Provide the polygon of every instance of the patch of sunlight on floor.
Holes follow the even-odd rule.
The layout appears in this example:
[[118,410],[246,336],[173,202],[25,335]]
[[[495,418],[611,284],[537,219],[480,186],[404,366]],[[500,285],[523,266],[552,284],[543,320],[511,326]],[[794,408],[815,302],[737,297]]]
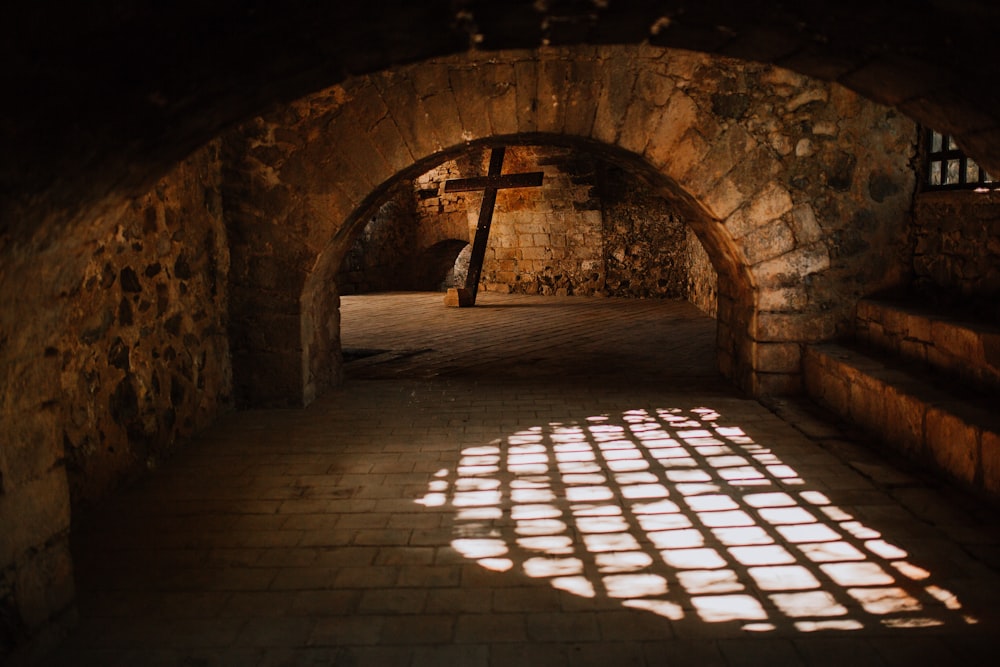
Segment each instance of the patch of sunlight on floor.
[[809,488],[808,480],[752,436],[752,429],[723,422],[720,412],[706,407],[687,411],[676,408],[636,409],[617,415],[595,415],[579,423],[553,423],[521,430],[502,441],[464,449],[454,469],[438,470],[419,503],[429,508],[446,506],[454,509],[454,550],[491,572],[515,571],[576,597],[616,599],[625,608],[645,611],[676,621],[689,618],[706,623],[736,623],[749,632],[768,632],[790,626],[801,632],[860,630],[865,627],[920,628],[952,622],[975,623],[976,619],[961,615],[962,604],[953,593],[933,581],[933,572],[912,561],[909,553],[834,504],[826,492]]

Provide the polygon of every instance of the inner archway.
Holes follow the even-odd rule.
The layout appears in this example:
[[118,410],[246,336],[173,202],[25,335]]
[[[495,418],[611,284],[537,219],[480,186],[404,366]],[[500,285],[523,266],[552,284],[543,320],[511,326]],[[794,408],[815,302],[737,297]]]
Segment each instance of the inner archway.
[[[730,300],[738,298],[728,290],[734,281],[720,280],[713,262],[731,276],[737,269],[718,252],[708,253],[694,230],[699,219],[707,227],[706,215],[673,185],[641,161],[611,147],[554,137],[535,136],[511,141],[507,153],[514,171],[542,169],[545,174],[542,189],[500,192],[481,283],[485,293],[686,300],[714,319],[718,311],[717,293]],[[371,247],[371,239],[408,240],[412,260],[398,262],[399,272],[412,280],[430,250],[448,245],[456,249],[465,243],[449,237],[474,233],[479,197],[445,195],[443,185],[448,177],[475,175],[485,169],[490,143],[482,143],[410,180],[401,176],[384,200],[369,207],[378,214],[359,216],[354,228],[354,240],[337,277],[351,277],[364,249],[370,247],[375,256],[400,255],[407,249]],[[426,346],[394,339],[390,342],[344,340],[352,369],[422,351]],[[346,320],[362,308],[354,303],[357,281],[354,277],[342,294],[340,320],[345,333],[351,324]],[[707,331],[710,340],[706,362],[713,370],[719,367],[720,343],[716,332]],[[375,350],[379,359],[354,363],[356,350]],[[452,315],[441,313],[423,313],[429,322]],[[399,325],[387,323],[383,330],[399,331]],[[378,313],[363,308],[366,321]],[[409,191],[409,203],[402,202],[399,194]],[[405,233],[390,227],[415,227]],[[389,210],[403,213],[395,217],[384,215]],[[397,280],[398,289],[406,289],[406,283]],[[413,202],[418,210],[415,216],[410,213]],[[404,276],[381,279],[382,284]],[[687,221],[698,215],[694,227]],[[374,276],[367,284],[381,282]],[[670,326],[668,314],[663,326]]]
[[[800,391],[802,345],[830,337],[844,324],[857,293],[888,287],[901,276],[901,253],[912,175],[915,128],[909,121],[842,88],[769,67],[672,51],[634,51],[610,48],[580,60],[573,53],[512,53],[503,60],[474,55],[438,60],[365,77],[300,100],[279,113],[260,118],[233,136],[232,198],[256,203],[231,215],[233,283],[234,379],[241,404],[288,403],[287,387],[300,386],[303,403],[339,382],[336,296],[329,288],[349,246],[392,186],[478,146],[544,144],[590,151],[649,182],[651,189],[674,203],[705,249],[718,275],[718,367],[740,387],[756,396]],[[261,313],[257,293],[276,288],[283,296],[275,313]],[[258,321],[290,319],[297,311],[299,319],[260,339]],[[567,68],[585,66],[588,74],[572,79]],[[888,179],[894,186],[871,191],[868,184]],[[495,82],[484,94],[480,81]]]
[[[498,194],[480,287],[488,291],[550,295],[595,295],[640,298],[687,299],[712,316],[716,313],[717,276],[707,253],[674,204],[652,189],[641,177],[584,149],[523,143],[507,150],[508,171],[538,170],[544,174],[542,188],[502,190]],[[481,146],[442,163],[410,181],[402,178],[353,242],[336,277],[340,295],[399,290],[440,291],[466,278],[469,241],[475,232],[481,194],[448,192],[446,186],[452,179],[478,175],[485,170],[489,150]]]

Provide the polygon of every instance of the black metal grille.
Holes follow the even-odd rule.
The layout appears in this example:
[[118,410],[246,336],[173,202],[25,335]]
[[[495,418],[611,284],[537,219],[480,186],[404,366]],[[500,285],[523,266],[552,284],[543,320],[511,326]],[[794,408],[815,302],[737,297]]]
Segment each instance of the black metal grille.
[[951,136],[928,129],[925,133],[925,148],[927,157],[925,177],[925,189],[932,190],[961,189],[993,189],[1000,188],[1000,182],[995,181],[989,174],[963,152]]

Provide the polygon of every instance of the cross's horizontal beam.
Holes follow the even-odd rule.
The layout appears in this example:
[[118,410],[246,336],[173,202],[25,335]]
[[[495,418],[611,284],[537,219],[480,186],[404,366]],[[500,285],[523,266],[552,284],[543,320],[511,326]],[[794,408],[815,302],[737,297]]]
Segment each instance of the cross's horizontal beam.
[[542,185],[544,173],[540,171],[496,176],[485,176],[448,180],[445,184],[445,192],[461,192],[491,189],[501,189],[525,187],[537,187]]

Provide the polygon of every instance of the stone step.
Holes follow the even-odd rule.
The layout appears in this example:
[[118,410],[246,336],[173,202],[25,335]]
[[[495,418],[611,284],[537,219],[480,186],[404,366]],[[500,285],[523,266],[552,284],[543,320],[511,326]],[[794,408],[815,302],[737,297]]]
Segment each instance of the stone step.
[[941,471],[964,486],[1000,503],[1000,393],[980,390],[967,384],[957,384],[912,362],[888,359],[884,355],[846,344],[825,343],[807,346],[803,363],[806,391],[813,400],[845,419],[872,433],[889,446],[930,467]]
[[890,352],[917,363],[949,374],[987,389],[1000,389],[1000,327],[949,316],[914,303],[876,299],[862,299],[856,307],[855,336],[859,343]]

